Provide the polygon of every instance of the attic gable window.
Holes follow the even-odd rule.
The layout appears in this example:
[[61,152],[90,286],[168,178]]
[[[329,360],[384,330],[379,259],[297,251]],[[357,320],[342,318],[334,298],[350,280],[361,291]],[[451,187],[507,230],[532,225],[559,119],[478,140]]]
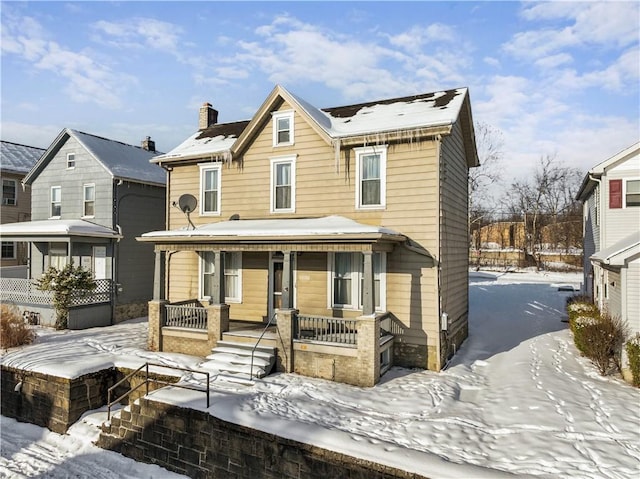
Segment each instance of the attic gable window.
[[201,174],[200,181],[200,211],[201,215],[220,215],[221,211],[220,207],[221,201],[221,164],[200,164],[200,170]]
[[385,207],[386,191],[386,167],[387,145],[373,147],[355,148],[356,158],[356,175],[358,182],[356,189],[356,209],[382,209]]
[[273,146],[289,146],[294,144],[294,111],[285,111],[283,112],[279,112],[273,113]]
[[75,168],[75,154],[73,153],[68,153],[67,156],[67,169],[71,169]]

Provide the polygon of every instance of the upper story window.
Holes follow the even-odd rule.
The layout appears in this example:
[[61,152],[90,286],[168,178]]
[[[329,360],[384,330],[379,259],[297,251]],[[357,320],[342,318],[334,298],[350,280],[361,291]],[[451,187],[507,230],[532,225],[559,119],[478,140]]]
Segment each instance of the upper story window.
[[200,213],[204,215],[220,215],[221,191],[221,164],[212,165],[208,164],[206,165],[200,165],[200,170],[201,174],[200,179]]
[[95,184],[87,184],[83,186],[83,216],[88,217],[93,217],[95,214]]
[[271,208],[271,212],[295,212],[295,157],[288,157],[284,158],[271,159],[271,199],[270,204]]
[[[330,307],[357,310],[362,309],[362,303],[364,284],[364,257],[362,253],[338,252],[329,255],[331,280],[330,293]],[[386,254],[378,252],[373,254],[373,261],[375,296],[375,307],[378,312],[386,309],[386,283],[385,279],[386,265]]]
[[386,185],[386,164],[387,146],[372,147],[358,148],[354,149],[356,156],[356,175],[358,183],[356,187],[356,208],[361,209],[380,209],[385,207]]
[[625,203],[625,207],[636,207],[640,206],[640,179],[636,179],[632,180],[626,180]]
[[70,169],[75,168],[76,164],[75,163],[75,154],[73,153],[68,153],[67,156],[67,168]]
[[[242,271],[241,260],[242,259],[241,252],[226,252],[225,257],[224,279],[225,289],[225,302],[240,303],[242,300],[242,291],[241,286],[242,282],[241,275]],[[213,281],[215,276],[214,255],[214,251],[204,251],[200,253],[201,289],[200,298],[210,298],[213,294]]]
[[17,203],[17,181],[12,179],[2,179],[2,205],[15,206]]
[[273,114],[273,146],[285,146],[294,144],[294,111],[286,111],[284,112],[277,112]]
[[61,186],[51,186],[51,217],[61,217]]

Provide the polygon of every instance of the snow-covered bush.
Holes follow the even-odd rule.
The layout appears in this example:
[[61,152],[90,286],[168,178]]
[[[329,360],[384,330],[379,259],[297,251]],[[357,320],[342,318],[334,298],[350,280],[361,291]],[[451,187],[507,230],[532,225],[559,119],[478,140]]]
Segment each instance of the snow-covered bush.
[[0,346],[4,349],[32,343],[35,338],[35,334],[34,330],[30,328],[21,315],[17,307],[7,304],[0,304]]
[[586,357],[596,366],[601,375],[606,375],[614,366],[619,372],[621,354],[627,335],[627,328],[621,319],[604,311],[595,316],[579,316],[572,321],[572,329],[576,346],[581,352]]
[[46,291],[51,291],[54,293],[53,302],[56,313],[56,330],[66,329],[68,324],[68,317],[69,309],[72,303],[72,295],[80,293],[93,291],[96,287],[96,283],[91,272],[79,266],[75,267],[73,263],[69,263],[63,268],[59,270],[54,267],[49,268],[36,282],[36,287],[41,290]]
[[640,387],[640,333],[635,333],[637,334],[626,343],[626,349],[628,357],[630,370],[632,375],[632,384],[637,387]]

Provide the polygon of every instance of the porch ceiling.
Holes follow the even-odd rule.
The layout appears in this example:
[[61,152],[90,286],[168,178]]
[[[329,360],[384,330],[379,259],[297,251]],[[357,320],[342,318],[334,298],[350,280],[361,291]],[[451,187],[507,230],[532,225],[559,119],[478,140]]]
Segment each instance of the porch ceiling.
[[407,238],[398,232],[382,227],[362,224],[342,216],[331,216],[319,218],[248,220],[223,221],[200,226],[194,229],[169,230],[146,233],[137,239],[144,242],[156,243],[156,250],[186,250],[265,251],[337,251],[390,250],[394,243],[404,242]]

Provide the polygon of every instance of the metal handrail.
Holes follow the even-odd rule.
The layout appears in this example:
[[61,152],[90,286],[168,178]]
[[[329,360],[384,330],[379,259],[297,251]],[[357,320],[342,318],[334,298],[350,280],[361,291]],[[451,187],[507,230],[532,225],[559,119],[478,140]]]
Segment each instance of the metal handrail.
[[252,382],[253,378],[253,372],[254,354],[259,344],[267,330],[270,326],[277,313],[275,311],[269,319],[266,325],[255,344],[252,350],[251,356],[250,371],[250,379]]
[[[151,366],[202,374],[206,375],[207,408],[210,408],[210,372],[200,371],[185,368],[155,363],[147,362],[126,376],[108,389],[107,420],[110,420],[111,406],[126,397],[139,388],[144,384],[146,388],[145,395],[149,395],[149,381],[152,381],[158,384],[165,385],[169,385],[190,390],[201,391],[201,389],[194,386],[184,385],[168,382],[153,378],[149,378],[149,366]],[[116,399],[111,402],[111,395],[113,390],[125,381],[141,371],[145,367],[145,381],[142,383],[126,392]]]

